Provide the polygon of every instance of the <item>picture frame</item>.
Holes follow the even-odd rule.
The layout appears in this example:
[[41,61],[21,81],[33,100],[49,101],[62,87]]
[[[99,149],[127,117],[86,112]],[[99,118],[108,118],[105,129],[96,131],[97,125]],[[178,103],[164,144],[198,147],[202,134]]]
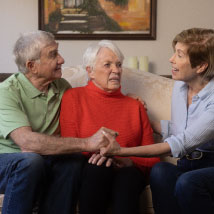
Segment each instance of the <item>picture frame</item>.
[[39,29],[53,33],[56,39],[61,40],[98,40],[102,39],[121,40],[156,40],[156,24],[157,4],[157,0],[39,0],[39,15],[38,13],[39,21]]

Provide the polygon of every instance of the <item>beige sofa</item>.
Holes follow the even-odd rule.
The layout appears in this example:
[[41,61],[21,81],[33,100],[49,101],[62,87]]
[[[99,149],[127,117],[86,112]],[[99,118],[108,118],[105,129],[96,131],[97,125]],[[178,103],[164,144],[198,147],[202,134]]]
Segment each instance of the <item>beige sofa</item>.
[[[139,96],[146,102],[148,110],[148,114],[151,119],[156,120],[166,119],[170,119],[171,105],[171,94],[174,81],[171,79],[157,75],[147,72],[137,71],[139,70],[133,70],[126,68],[123,69],[122,84],[122,90],[124,94],[130,93],[135,94]],[[81,65],[79,66],[68,67],[63,69],[63,78],[67,79],[71,84],[74,87],[82,86],[87,84],[87,76],[84,70]],[[140,204],[141,214],[153,214],[154,212],[152,206],[151,192],[148,184],[145,190],[141,195]],[[168,161],[176,163],[176,160],[170,157],[165,158],[161,161]],[[0,208],[2,205],[3,195],[0,195]],[[154,135],[156,142],[160,142],[161,139]]]

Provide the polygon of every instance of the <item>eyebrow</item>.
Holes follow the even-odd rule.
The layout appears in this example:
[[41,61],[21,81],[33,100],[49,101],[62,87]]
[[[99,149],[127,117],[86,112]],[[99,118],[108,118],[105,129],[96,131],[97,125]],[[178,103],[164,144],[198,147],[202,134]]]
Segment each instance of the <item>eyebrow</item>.
[[56,49],[51,50],[49,53],[52,53],[58,51],[57,47]]
[[58,52],[58,48],[52,50],[50,50],[48,54],[48,56],[52,56],[54,54]]
[[181,53],[185,55],[187,54],[182,50],[180,49],[175,50],[179,53]]

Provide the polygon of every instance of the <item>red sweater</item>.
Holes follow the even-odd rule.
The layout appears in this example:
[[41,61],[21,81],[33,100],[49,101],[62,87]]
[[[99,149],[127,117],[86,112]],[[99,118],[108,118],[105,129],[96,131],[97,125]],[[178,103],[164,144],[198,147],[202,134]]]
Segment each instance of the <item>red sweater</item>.
[[[88,86],[70,89],[65,92],[62,99],[60,116],[61,136],[66,137],[75,137],[84,138],[93,135],[96,131],[102,127],[105,127],[117,131],[119,134],[116,141],[123,147],[129,147],[153,144],[153,134],[147,114],[142,104],[138,101],[132,98],[123,95],[119,89],[112,93],[108,93],[98,88],[90,81]],[[145,172],[150,170],[150,169],[155,163],[159,162],[159,158],[150,158],[130,157],[135,164]]]

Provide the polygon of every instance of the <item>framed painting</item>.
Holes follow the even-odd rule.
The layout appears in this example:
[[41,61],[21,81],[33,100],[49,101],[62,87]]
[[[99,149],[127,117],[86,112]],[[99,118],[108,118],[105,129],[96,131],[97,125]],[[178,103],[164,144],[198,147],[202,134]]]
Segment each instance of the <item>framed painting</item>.
[[56,39],[66,40],[96,40],[101,39],[124,40],[156,40],[156,24],[157,0],[39,0],[39,29],[51,32],[54,34]]

